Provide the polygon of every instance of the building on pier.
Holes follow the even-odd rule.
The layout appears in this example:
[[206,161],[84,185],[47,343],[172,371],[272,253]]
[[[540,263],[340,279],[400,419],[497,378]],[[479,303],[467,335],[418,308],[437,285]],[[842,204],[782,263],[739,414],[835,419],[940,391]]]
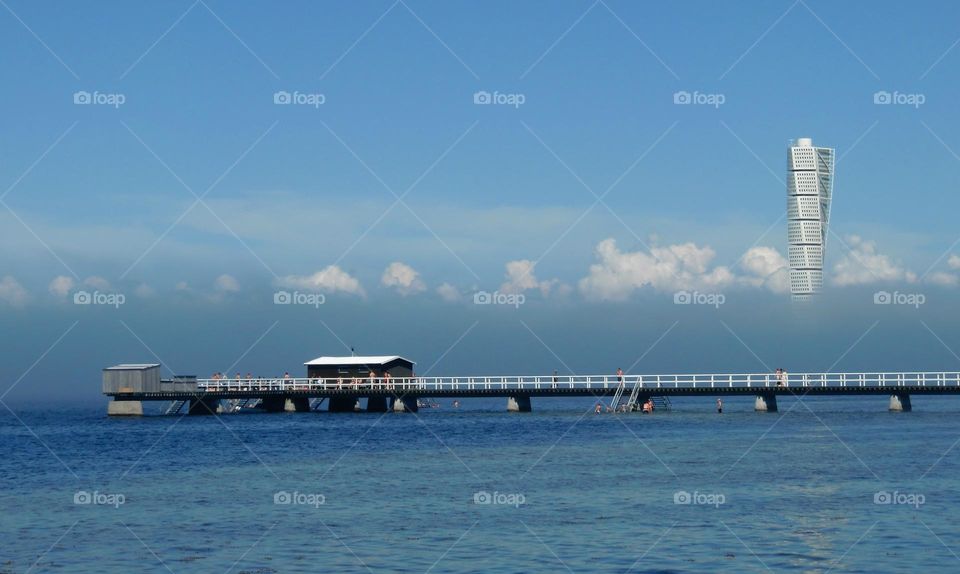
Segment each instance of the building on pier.
[[391,377],[412,377],[414,362],[397,355],[389,356],[321,356],[305,363],[308,378],[338,379],[339,378],[348,379],[369,377],[372,369],[377,377],[382,377],[385,373],[389,373]]

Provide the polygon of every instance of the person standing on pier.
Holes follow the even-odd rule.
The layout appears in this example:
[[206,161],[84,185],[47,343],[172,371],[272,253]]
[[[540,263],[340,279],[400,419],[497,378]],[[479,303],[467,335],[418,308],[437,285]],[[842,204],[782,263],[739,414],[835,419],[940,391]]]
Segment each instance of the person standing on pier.
[[623,381],[623,373],[622,369],[618,367],[616,374],[618,383],[622,383]]

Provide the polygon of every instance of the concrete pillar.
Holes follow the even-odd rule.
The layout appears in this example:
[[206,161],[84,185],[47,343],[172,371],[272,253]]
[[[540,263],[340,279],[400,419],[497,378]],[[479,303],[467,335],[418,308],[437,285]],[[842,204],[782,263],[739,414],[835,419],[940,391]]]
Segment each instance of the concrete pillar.
[[777,412],[778,410],[776,396],[774,393],[765,393],[756,396],[755,405],[755,411],[760,412]]
[[305,397],[294,397],[285,399],[284,406],[284,412],[310,412],[309,398]]
[[383,413],[388,411],[388,404],[386,396],[372,396],[367,398],[367,412]]
[[898,393],[890,396],[889,410],[893,412],[908,412],[912,411],[911,399],[909,394],[905,393]]
[[201,399],[190,399],[188,414],[191,415],[207,415],[219,413],[220,400],[216,398],[205,398]]
[[141,401],[118,400],[114,399],[108,403],[108,416],[143,416],[143,407]]
[[508,412],[531,412],[531,400],[529,395],[513,395],[507,397],[507,408]]
[[354,412],[358,400],[357,397],[351,396],[333,396],[328,399],[328,411],[333,413]]
[[403,396],[401,397],[394,397],[393,402],[393,412],[418,412],[418,406],[416,397],[410,396]]

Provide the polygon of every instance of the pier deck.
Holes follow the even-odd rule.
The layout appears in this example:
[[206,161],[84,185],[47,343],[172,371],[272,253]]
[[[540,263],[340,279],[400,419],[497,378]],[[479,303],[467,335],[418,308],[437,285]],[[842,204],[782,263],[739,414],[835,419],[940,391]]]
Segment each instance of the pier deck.
[[892,410],[910,410],[909,396],[916,394],[932,395],[960,394],[960,372],[879,372],[875,373],[791,373],[780,376],[768,373],[715,374],[545,376],[510,375],[506,376],[359,378],[305,378],[197,379],[186,384],[182,378],[162,381],[161,390],[137,391],[125,389],[103,393],[117,401],[189,401],[211,403],[225,399],[262,399],[265,403],[278,400],[299,401],[324,398],[346,410],[347,401],[363,398],[379,405],[389,399],[413,399],[424,397],[466,398],[471,397],[505,397],[525,404],[528,411],[530,397],[560,397],[569,396],[615,397],[615,406],[629,395],[632,403],[653,396],[706,396],[753,395],[757,397],[757,410],[776,411],[776,395],[890,395]]

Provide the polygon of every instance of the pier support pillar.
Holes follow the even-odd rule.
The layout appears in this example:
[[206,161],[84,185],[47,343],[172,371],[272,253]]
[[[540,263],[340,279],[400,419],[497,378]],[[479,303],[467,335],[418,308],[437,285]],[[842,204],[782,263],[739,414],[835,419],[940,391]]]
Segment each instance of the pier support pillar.
[[328,400],[328,412],[338,413],[349,412],[354,412],[357,402],[357,397],[349,396],[331,396]]
[[366,408],[367,412],[383,413],[388,411],[387,397],[383,396],[372,396],[367,398],[367,406]]
[[765,393],[756,396],[755,405],[755,411],[760,412],[776,412],[778,411],[776,395],[773,393]]
[[310,412],[309,398],[305,397],[294,397],[285,399],[284,404],[284,412]]
[[135,401],[119,400],[113,399],[108,404],[107,416],[143,416],[143,407],[141,401]]
[[507,397],[507,408],[508,412],[532,412],[530,395],[512,395]]
[[203,398],[199,399],[190,399],[188,413],[190,415],[206,415],[217,414],[220,410],[220,400],[216,398]]
[[411,412],[415,413],[418,412],[418,406],[416,397],[412,396],[403,396],[399,397],[394,397],[393,402],[393,412]]
[[890,396],[889,410],[892,412],[908,412],[912,411],[912,407],[910,395],[906,393],[898,393]]

